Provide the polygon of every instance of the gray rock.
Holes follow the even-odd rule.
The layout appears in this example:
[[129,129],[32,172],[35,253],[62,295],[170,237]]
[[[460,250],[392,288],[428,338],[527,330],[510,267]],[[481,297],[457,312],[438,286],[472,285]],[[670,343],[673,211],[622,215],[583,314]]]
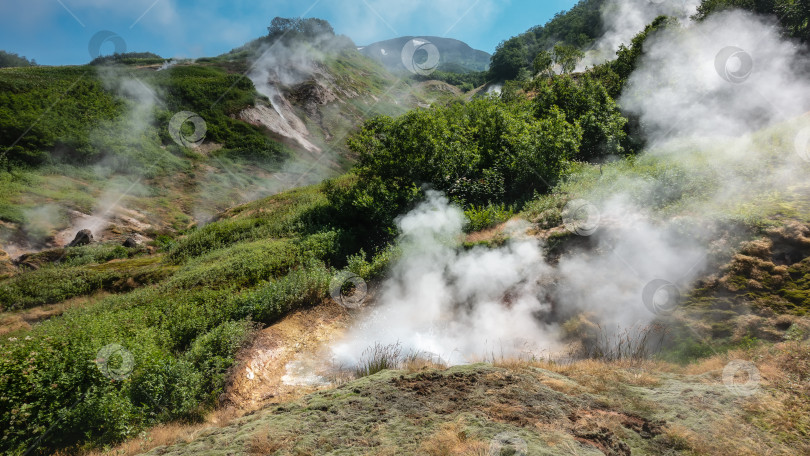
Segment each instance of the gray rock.
[[92,232],[88,229],[83,229],[78,232],[71,243],[68,244],[68,247],[72,247],[86,245],[92,243],[94,239]]

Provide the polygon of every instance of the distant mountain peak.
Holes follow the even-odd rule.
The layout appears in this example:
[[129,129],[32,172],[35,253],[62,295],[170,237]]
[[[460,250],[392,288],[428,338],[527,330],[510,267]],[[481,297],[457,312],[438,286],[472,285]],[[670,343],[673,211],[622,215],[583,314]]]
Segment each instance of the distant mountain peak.
[[450,72],[462,73],[476,71],[484,71],[488,69],[491,56],[486,52],[474,49],[464,42],[455,39],[432,36],[403,36],[358,47],[357,50],[368,57],[379,62],[390,71],[395,72],[413,71],[413,67],[406,66],[410,60],[415,60],[417,64],[427,64],[429,68],[424,73],[428,73],[435,69]]

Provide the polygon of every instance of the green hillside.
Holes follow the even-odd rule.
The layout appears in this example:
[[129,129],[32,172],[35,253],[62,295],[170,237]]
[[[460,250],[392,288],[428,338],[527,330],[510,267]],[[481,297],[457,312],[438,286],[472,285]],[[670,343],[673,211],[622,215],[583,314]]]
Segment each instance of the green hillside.
[[[808,93],[792,65],[771,66],[775,79],[752,78],[753,88],[772,95],[763,84],[776,80],[791,97],[753,98],[749,86],[732,84],[720,70],[705,93],[688,85],[697,73],[689,66],[654,77],[700,47],[686,38],[698,27],[659,16],[619,49],[615,60],[574,73],[579,51],[602,37],[601,0],[583,0],[566,13],[502,43],[491,60],[490,80],[505,81],[499,93],[467,93],[445,82],[451,71],[402,80],[319,19],[273,19],[266,35],[220,56],[168,62],[146,53],[106,56],[86,66],[0,68],[0,379],[0,452],[5,454],[420,455],[592,454],[597,455],[807,454],[810,450],[810,187],[807,183],[809,121],[798,95]],[[704,25],[720,17],[754,28],[771,53],[799,60],[804,54],[778,40],[780,35],[801,39],[808,12],[795,13],[800,1],[771,3],[792,12],[777,31],[752,16],[721,16],[727,3],[705,0],[699,11]],[[389,344],[372,339],[353,365],[336,359],[330,348],[375,324],[406,340],[410,316],[430,327],[416,339],[448,334],[433,352],[408,351],[411,339]],[[530,322],[542,350],[512,349],[497,339],[480,354],[452,337],[518,337]],[[481,72],[480,57],[463,48],[459,64]],[[80,228],[93,231],[92,242],[68,245]],[[450,83],[468,88],[484,75],[470,73]],[[678,47],[664,59],[650,49],[661,44]],[[449,209],[424,205],[440,193]],[[427,239],[425,234],[441,224],[454,227]]]

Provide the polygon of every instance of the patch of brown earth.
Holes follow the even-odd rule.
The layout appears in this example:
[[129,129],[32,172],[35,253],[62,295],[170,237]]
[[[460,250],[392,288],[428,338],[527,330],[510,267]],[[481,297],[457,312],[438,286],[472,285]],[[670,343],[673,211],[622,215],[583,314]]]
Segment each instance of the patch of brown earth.
[[342,334],[350,322],[350,316],[346,309],[329,300],[321,304],[294,312],[275,324],[261,330],[250,346],[245,349],[239,357],[237,367],[230,380],[223,398],[224,405],[248,411],[268,404],[288,401],[329,385],[329,368],[323,360],[330,359],[327,352],[329,344]]
[[645,440],[653,438],[663,433],[665,423],[661,421],[652,421],[635,416],[608,410],[592,409],[578,411],[568,417],[571,422],[570,432],[578,441],[595,447],[607,456],[623,456],[631,454],[630,448],[615,432],[618,426],[634,431]]
[[0,313],[0,336],[21,330],[29,330],[35,325],[50,318],[60,315],[69,309],[73,308],[82,307],[101,299],[109,294],[105,292],[100,292],[90,296],[86,296],[74,298],[55,304],[44,305],[18,311],[4,312]]

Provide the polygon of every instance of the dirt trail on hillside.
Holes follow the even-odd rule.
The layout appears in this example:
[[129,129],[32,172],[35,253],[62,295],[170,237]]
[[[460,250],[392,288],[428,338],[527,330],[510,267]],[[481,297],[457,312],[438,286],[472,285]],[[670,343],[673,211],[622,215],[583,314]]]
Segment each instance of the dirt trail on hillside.
[[288,401],[331,384],[329,366],[323,361],[330,358],[328,351],[330,343],[342,335],[350,322],[350,314],[341,306],[329,300],[321,304],[294,312],[275,324],[261,330],[258,336],[239,358],[237,368],[230,381],[225,394],[224,403],[242,410],[252,410],[267,404]]

